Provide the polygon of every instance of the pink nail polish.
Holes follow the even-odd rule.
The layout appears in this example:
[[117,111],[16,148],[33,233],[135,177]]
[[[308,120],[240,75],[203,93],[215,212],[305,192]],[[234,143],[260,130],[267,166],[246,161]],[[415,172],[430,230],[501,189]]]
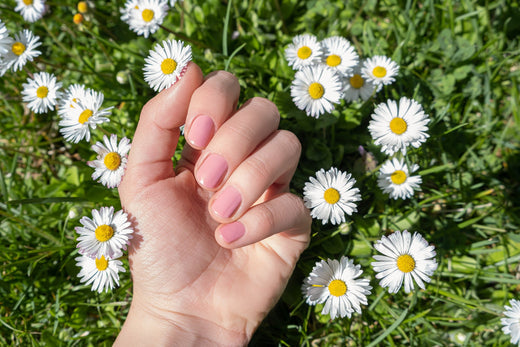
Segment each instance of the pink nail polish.
[[219,185],[226,174],[228,169],[227,161],[221,156],[217,154],[210,154],[204,161],[197,171],[196,176],[197,180],[202,187],[210,188],[214,188]]
[[206,147],[214,133],[215,127],[213,121],[209,116],[204,115],[197,116],[191,125],[190,131],[187,135],[187,139],[190,144],[199,149],[202,149]]
[[242,201],[240,193],[237,189],[231,186],[228,186],[221,191],[217,198],[213,201],[212,207],[215,213],[223,218],[227,218],[231,217],[238,208]]
[[234,222],[232,223],[223,225],[219,230],[220,233],[225,242],[230,243],[231,243],[237,240],[242,237],[245,233],[245,228],[243,224],[239,222]]

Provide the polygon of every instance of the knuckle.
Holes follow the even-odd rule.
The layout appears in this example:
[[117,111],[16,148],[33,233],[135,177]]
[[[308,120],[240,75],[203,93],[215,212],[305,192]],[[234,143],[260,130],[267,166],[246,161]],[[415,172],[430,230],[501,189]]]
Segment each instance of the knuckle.
[[229,72],[221,70],[217,71],[216,71],[208,76],[207,80],[211,80],[213,82],[218,83],[221,87],[223,89],[235,88],[240,89],[239,81],[237,77],[233,74]]
[[253,97],[250,101],[250,105],[251,105],[260,110],[261,110],[261,113],[272,118],[277,122],[279,122],[280,116],[277,106],[271,101],[265,98],[259,97]]
[[244,162],[247,171],[252,173],[256,177],[261,180],[264,180],[269,177],[269,173],[270,171],[267,164],[261,159],[253,156],[253,157],[248,158],[248,160]]
[[208,95],[212,95],[216,100],[228,100],[228,96],[232,96],[234,98],[236,93],[237,95],[240,91],[240,86],[237,78],[232,74],[228,72],[224,71],[215,71],[208,75],[204,83],[200,88],[196,89],[193,95],[195,99],[200,98],[203,103],[208,97]]
[[266,234],[270,234],[275,230],[276,226],[276,221],[275,214],[271,209],[271,208],[266,205],[258,205],[257,207],[257,211],[256,216],[258,220],[258,221],[257,225],[264,225],[264,228],[266,228],[265,232]]
[[290,131],[286,130],[279,130],[279,134],[282,140],[284,141],[283,146],[284,149],[289,152],[291,156],[294,156],[299,157],[301,153],[302,149],[302,147],[301,143],[296,135]]

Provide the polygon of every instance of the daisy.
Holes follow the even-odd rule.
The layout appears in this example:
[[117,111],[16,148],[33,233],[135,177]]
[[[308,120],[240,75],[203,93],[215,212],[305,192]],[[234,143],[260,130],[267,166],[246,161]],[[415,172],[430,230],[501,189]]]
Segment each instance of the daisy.
[[80,253],[90,257],[99,257],[103,256],[113,257],[122,250],[125,250],[132,237],[133,230],[127,214],[121,210],[114,213],[114,207],[101,207],[99,211],[94,209],[92,211],[93,219],[85,216],[80,219],[80,223],[84,226],[75,228],[76,232],[80,235],[77,240],[79,241],[77,246]]
[[33,23],[40,19],[43,15],[45,11],[45,0],[16,0],[17,4],[14,10],[21,14],[25,21]]
[[298,35],[294,37],[292,42],[285,50],[285,56],[288,62],[288,65],[293,67],[294,70],[299,70],[303,67],[317,64],[321,61],[322,53],[322,49],[320,44],[315,36],[308,34],[304,34],[302,35]]
[[75,258],[77,266],[82,267],[77,277],[81,277],[80,282],[87,285],[92,284],[91,290],[100,293],[104,290],[107,292],[118,286],[119,286],[119,272],[126,272],[121,261],[110,257],[101,256],[98,258],[93,258],[83,255]]
[[377,91],[381,88],[377,88],[370,80],[364,78],[361,73],[361,68],[362,62],[353,68],[352,72],[344,77],[344,88],[343,92],[345,101],[351,102],[358,101],[360,98],[364,101],[368,100],[374,93],[375,89]]
[[372,262],[373,269],[376,273],[376,278],[381,279],[380,284],[383,288],[389,287],[389,293],[397,293],[401,287],[404,279],[404,289],[407,294],[414,289],[413,279],[421,289],[425,288],[424,282],[430,282],[430,277],[437,268],[438,265],[435,259],[436,252],[433,245],[428,245],[428,243],[421,235],[416,232],[412,235],[408,231],[404,230],[403,232],[397,231],[393,232],[388,238],[384,236],[374,244],[374,248],[384,255],[373,255],[376,262]]
[[303,67],[302,70],[296,72],[294,81],[291,86],[291,94],[293,101],[299,109],[305,111],[307,115],[317,118],[322,114],[331,112],[336,107],[333,105],[339,103],[342,96],[341,90],[342,88],[342,83],[338,74],[332,70],[320,65],[309,67]]
[[419,168],[418,164],[414,164],[409,168],[405,164],[403,159],[399,160],[394,158],[385,162],[382,166],[379,172],[378,185],[383,191],[383,193],[389,194],[390,198],[397,200],[398,198],[405,199],[409,198],[414,195],[414,190],[420,190],[419,186],[422,182],[421,176],[410,176],[410,173],[416,172]]
[[124,9],[121,10],[122,15],[121,19],[129,24],[130,29],[137,33],[139,35],[143,35],[146,39],[151,34],[153,34],[159,28],[168,12],[169,7],[165,0],[127,0]]
[[369,279],[357,279],[363,272],[360,265],[354,265],[353,261],[344,256],[339,260],[322,260],[316,264],[309,276],[305,279],[303,288],[305,297],[307,302],[312,305],[324,303],[322,314],[330,314],[331,319],[338,317],[346,317],[350,318],[353,312],[361,313],[361,304],[366,305],[367,301],[366,296],[370,294],[372,288],[369,284]]
[[103,140],[104,144],[98,141],[92,148],[98,155],[96,160],[87,162],[88,166],[96,169],[92,175],[92,179],[97,180],[107,187],[110,188],[118,187],[120,183],[126,167],[127,159],[127,154],[131,147],[129,138],[123,137],[118,145],[117,140],[117,135],[113,134],[109,138],[104,134]]
[[22,93],[24,102],[28,103],[27,107],[36,113],[44,113],[50,110],[54,110],[57,100],[60,96],[59,90],[62,84],[56,81],[56,77],[54,75],[44,72],[34,74],[34,79],[27,78],[27,83],[23,83],[23,89]]
[[376,85],[389,85],[395,81],[394,76],[396,76],[399,70],[399,66],[393,61],[389,58],[385,56],[375,56],[366,60],[363,65],[362,70],[363,77],[371,81]]
[[152,50],[150,52],[149,56],[145,59],[144,76],[145,80],[151,88],[158,92],[169,87],[178,81],[181,77],[187,65],[192,60],[192,53],[191,46],[185,45],[183,41],[170,40],[162,41],[162,45],[158,45]]
[[21,32],[17,33],[13,42],[4,57],[4,61],[6,65],[6,70],[12,68],[14,72],[20,70],[28,61],[32,61],[33,59],[41,54],[41,52],[35,49],[42,44],[39,41],[39,37],[34,35],[30,30],[25,29]]
[[64,96],[62,96],[59,108],[60,108],[59,113],[61,116],[67,113],[69,108],[73,108],[73,103],[77,103],[84,98],[87,93],[92,93],[92,89],[87,89],[84,85],[78,84],[74,84],[69,86],[67,90],[65,91]]
[[0,57],[6,53],[11,49],[13,43],[14,43],[13,39],[9,36],[9,32],[4,23],[0,20]]
[[430,121],[427,114],[423,110],[421,105],[414,100],[403,97],[399,100],[399,107],[395,101],[389,99],[386,104],[384,103],[379,104],[375,109],[368,127],[372,137],[376,145],[381,145],[384,153],[391,155],[399,151],[406,154],[408,144],[417,149],[430,136],[425,132],[428,130],[427,125]]
[[334,36],[324,39],[321,43],[323,54],[323,63],[330,68],[335,70],[344,75],[348,74],[354,66],[355,67],[358,63],[359,58],[354,48],[347,39],[339,36]]
[[101,109],[100,108],[103,102],[104,96],[101,92],[97,92],[92,90],[87,90],[81,99],[76,102],[72,102],[71,107],[59,109],[62,117],[59,123],[61,133],[67,141],[77,143],[83,139],[90,140],[90,128],[95,129],[97,125],[109,121],[109,120],[106,116],[110,114],[110,110],[112,107]]
[[520,301],[514,299],[510,299],[509,303],[512,307],[504,306],[504,314],[508,318],[502,318],[501,320],[502,326],[503,324],[502,331],[506,334],[512,335],[510,341],[513,344],[518,344],[520,347]]
[[304,188],[304,200],[305,206],[311,209],[311,217],[322,220],[322,224],[329,222],[333,224],[339,224],[345,221],[345,214],[351,215],[353,212],[357,212],[357,208],[355,202],[361,200],[360,192],[358,188],[352,188],[356,181],[352,176],[333,167],[326,172],[322,169],[316,173],[316,178],[309,177],[310,182],[306,182]]

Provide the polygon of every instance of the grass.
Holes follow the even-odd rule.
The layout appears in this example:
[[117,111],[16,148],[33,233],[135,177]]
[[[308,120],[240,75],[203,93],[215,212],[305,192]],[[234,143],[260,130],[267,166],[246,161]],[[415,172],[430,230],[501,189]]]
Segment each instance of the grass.
[[[120,288],[111,293],[98,295],[79,283],[75,261],[75,225],[94,208],[110,205],[120,207],[117,190],[108,190],[90,179],[92,171],[85,163],[95,157],[88,142],[72,145],[59,136],[56,112],[37,116],[23,106],[20,92],[27,75],[42,70],[54,73],[63,84],[82,83],[105,94],[105,106],[115,106],[110,122],[94,133],[93,143],[109,133],[132,137],[141,106],[155,94],[143,81],[144,59],[155,43],[172,36],[191,43],[195,61],[205,73],[222,68],[237,74],[242,88],[241,103],[254,96],[264,96],[277,103],[282,115],[281,127],[295,132],[303,143],[303,154],[291,188],[301,195],[305,181],[319,169],[333,166],[352,172],[363,195],[356,214],[340,227],[314,222],[312,243],[303,255],[281,300],[257,331],[251,345],[434,346],[508,346],[510,338],[499,330],[504,305],[520,291],[519,179],[520,161],[519,131],[520,35],[520,6],[508,0],[380,0],[238,1],[186,0],[168,14],[162,28],[148,39],[136,36],[120,18],[121,1],[96,1],[96,9],[82,26],[72,25],[77,1],[48,1],[51,11],[40,21],[29,25],[14,10],[14,0],[0,4],[0,18],[13,33],[27,27],[42,38],[42,55],[19,73],[7,72],[0,85],[0,345],[112,345],[132,300],[130,275],[123,274]],[[308,32],[321,39],[337,34],[351,40],[362,58],[383,53],[401,65],[397,80],[365,103],[341,104],[333,113],[314,120],[295,108],[289,90],[294,73],[284,59],[284,49],[295,35]],[[377,170],[358,153],[362,145],[380,165],[386,158],[372,142],[366,127],[375,104],[406,95],[421,103],[431,118],[428,142],[407,156],[408,161],[420,164],[423,190],[408,201],[391,201],[376,187]],[[426,290],[391,295],[377,285],[372,268],[373,242],[392,230],[420,231],[436,247],[439,266]],[[306,305],[300,291],[301,283],[318,259],[339,258],[345,254],[361,264],[374,289],[361,315],[333,320],[319,314],[320,309]]]

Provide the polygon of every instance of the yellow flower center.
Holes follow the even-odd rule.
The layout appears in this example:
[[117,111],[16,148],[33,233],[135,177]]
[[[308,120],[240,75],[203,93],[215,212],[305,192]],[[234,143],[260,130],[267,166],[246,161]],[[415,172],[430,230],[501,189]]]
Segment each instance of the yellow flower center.
[[378,66],[374,68],[372,72],[375,77],[378,78],[382,78],[386,76],[387,72],[386,68],[385,68],[381,66]]
[[303,46],[298,49],[297,54],[298,58],[302,59],[306,59],[310,57],[312,53],[312,50],[307,46]]
[[415,266],[415,262],[413,258],[409,255],[405,254],[400,256],[397,259],[397,266],[399,270],[405,273],[408,273],[414,270]]
[[338,190],[337,190],[333,188],[328,188],[324,193],[324,198],[326,202],[330,204],[334,204],[338,202],[340,198],[340,194],[339,194]]
[[47,87],[45,86],[41,86],[37,88],[36,93],[37,97],[42,99],[46,97],[47,97],[48,93],[49,92]]
[[15,55],[19,56],[26,50],[26,46],[23,43],[19,42],[15,42],[12,46],[12,51]]
[[404,171],[400,170],[395,170],[391,175],[391,180],[394,184],[399,185],[403,184],[406,181],[407,177],[406,173]]
[[104,224],[99,226],[98,226],[95,231],[95,236],[98,241],[103,242],[107,241],[113,237],[114,231],[112,227],[108,225]]
[[154,11],[149,9],[144,9],[142,12],[142,17],[145,22],[149,22],[153,20],[154,16]]
[[121,158],[119,154],[115,152],[109,152],[104,158],[104,163],[107,168],[112,171],[117,170],[115,169],[119,168],[121,162]]
[[96,266],[99,271],[103,271],[107,269],[108,265],[108,262],[102,254],[101,258],[96,258],[95,262],[96,264]]
[[88,10],[88,5],[86,1],[79,1],[77,5],[77,8],[78,12],[82,13],[86,13]]
[[347,292],[347,287],[344,281],[336,279],[336,280],[331,281],[328,287],[330,294],[334,296],[339,297],[343,295]]
[[23,0],[23,3],[27,6],[31,5],[33,4],[33,0]]
[[407,124],[405,120],[401,118],[397,117],[394,117],[390,122],[390,130],[394,133],[398,135],[400,135],[404,133],[407,129]]
[[351,86],[354,88],[359,89],[364,85],[364,80],[361,76],[360,74],[354,74],[350,79],[349,81]]
[[79,24],[83,22],[84,18],[84,16],[80,13],[78,13],[73,16],[73,21],[75,24]]
[[312,99],[319,99],[323,96],[324,92],[324,87],[320,83],[314,82],[315,83],[311,83],[308,89],[308,92]]
[[81,112],[78,122],[81,124],[83,124],[87,122],[89,118],[93,115],[93,111],[89,109],[85,109],[85,110]]
[[170,58],[166,58],[168,59],[164,59],[161,64],[161,69],[164,74],[170,74],[174,72],[177,66],[177,65],[176,61]]
[[329,56],[328,56],[326,60],[326,63],[328,66],[335,67],[342,63],[340,62],[342,61],[340,56],[333,54]]

